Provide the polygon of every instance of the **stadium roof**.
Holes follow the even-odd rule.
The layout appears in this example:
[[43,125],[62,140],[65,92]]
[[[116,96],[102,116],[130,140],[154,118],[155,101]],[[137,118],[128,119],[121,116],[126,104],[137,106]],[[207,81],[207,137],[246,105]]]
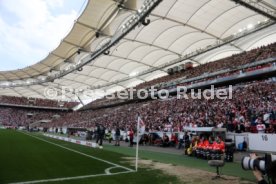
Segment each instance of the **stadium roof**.
[[[243,0],[261,11],[255,11],[238,3],[228,0],[164,0],[149,14],[150,24],[146,26],[142,25],[138,26],[111,48],[108,55],[102,55],[83,67],[81,71],[75,71],[51,82],[35,85],[16,87],[8,86],[0,90],[0,95],[34,97],[45,98],[44,88],[48,86],[58,87],[69,86],[75,89],[84,88],[95,88],[113,91],[121,90],[161,76],[167,75],[166,69],[173,66],[190,61],[198,65],[220,58],[248,50],[255,47],[276,41],[276,27],[273,20],[264,15],[271,15],[275,17],[276,7],[276,2],[272,0],[251,1]],[[119,6],[119,0],[90,0],[83,12],[77,20],[69,34],[61,41],[60,45],[41,61],[31,66],[18,70],[0,72],[0,83],[16,82],[21,83],[31,82],[33,78],[40,78],[59,71],[76,63],[95,52],[98,48],[106,43],[127,20],[142,7],[144,0],[129,0],[124,2],[123,6]],[[214,46],[221,46],[201,54],[204,49]],[[66,99],[70,100],[75,95],[67,93]]]

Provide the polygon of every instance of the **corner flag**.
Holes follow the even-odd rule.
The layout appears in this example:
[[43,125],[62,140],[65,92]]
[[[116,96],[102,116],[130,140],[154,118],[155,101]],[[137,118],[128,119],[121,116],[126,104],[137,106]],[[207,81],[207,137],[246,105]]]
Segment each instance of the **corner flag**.
[[140,129],[139,130],[140,134],[144,134],[145,130],[145,124],[143,120],[142,120],[140,116],[138,116],[138,122]]
[[[143,120],[141,119],[140,114],[138,114],[137,127],[137,131],[136,146],[136,163],[135,167],[136,169],[136,173],[138,170],[138,157],[139,143],[141,138],[145,131],[145,124]],[[141,137],[138,135],[141,134]]]

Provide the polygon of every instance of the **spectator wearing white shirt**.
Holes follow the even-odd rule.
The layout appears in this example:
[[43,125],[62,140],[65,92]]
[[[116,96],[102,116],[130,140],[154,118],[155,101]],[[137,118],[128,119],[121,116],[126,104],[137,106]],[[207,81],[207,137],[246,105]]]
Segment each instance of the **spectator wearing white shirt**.
[[263,120],[265,124],[266,128],[268,128],[270,123],[270,114],[271,113],[267,112],[263,115]]
[[265,124],[261,123],[263,122],[261,121],[260,120],[256,126],[258,133],[265,133],[266,128]]

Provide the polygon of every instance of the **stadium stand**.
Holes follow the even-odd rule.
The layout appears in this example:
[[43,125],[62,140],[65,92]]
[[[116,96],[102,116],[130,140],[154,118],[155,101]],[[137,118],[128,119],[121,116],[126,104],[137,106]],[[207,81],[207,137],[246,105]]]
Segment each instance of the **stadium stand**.
[[47,99],[31,98],[22,97],[6,96],[0,96],[0,104],[18,105],[29,106],[45,107],[66,108],[72,108],[79,104],[78,102],[68,102],[52,100]]
[[[276,85],[274,81],[266,80],[264,81],[256,81],[237,84],[234,88],[233,99],[229,100],[221,101],[217,99],[208,101],[203,99],[178,99],[175,97],[165,100],[156,100],[148,102],[132,103],[125,105],[96,110],[89,110],[64,113],[53,111],[33,110],[8,108],[2,107],[1,115],[3,123],[7,125],[25,125],[29,122],[34,122],[45,119],[51,120],[43,126],[50,127],[63,127],[61,126],[74,127],[91,128],[96,126],[99,121],[111,130],[118,122],[122,130],[125,130],[135,126],[135,117],[139,111],[142,115],[147,125],[147,131],[183,131],[184,127],[226,127],[228,131],[236,131],[237,125],[242,124],[247,132],[257,132],[256,124],[260,121],[265,124],[267,131],[275,132],[274,126],[270,127],[269,124],[275,125],[276,121],[275,97]],[[275,43],[268,46],[259,48],[223,59],[195,67],[195,68],[172,75],[159,78],[137,86],[139,88],[143,88],[160,83],[162,83],[186,76],[184,79],[198,77],[204,74],[213,72],[229,68],[236,69],[229,72],[220,74],[213,77],[207,75],[202,79],[194,81],[192,83],[200,82],[232,75],[241,72],[240,67],[255,61],[276,57]],[[12,104],[32,106],[57,107],[59,102],[51,100],[37,99],[31,99],[20,97],[1,97],[1,104]],[[243,72],[248,72],[272,66],[273,62],[269,62],[251,67],[244,67]],[[71,108],[78,104],[74,102],[64,102],[64,107]],[[107,103],[104,99],[99,99],[85,107],[88,108],[94,103],[98,104]],[[36,114],[31,118],[26,117],[29,112]],[[60,118],[52,118],[54,114],[59,114]],[[264,116],[269,116],[269,120],[264,120]],[[180,84],[185,85],[191,84],[191,82]]]
[[[4,65],[0,70],[0,184],[45,183],[139,183],[189,183],[193,184],[218,183],[253,183],[256,177],[258,183],[266,183],[265,179],[273,181],[276,159],[276,65],[276,1],[266,0],[259,1],[239,0],[222,1],[218,0],[165,0],[84,0],[79,11],[69,8],[81,3],[60,2],[56,4],[42,0],[35,3],[19,2],[15,4],[8,1],[1,6],[0,24],[8,30],[3,30],[4,39],[2,52]],[[48,44],[58,43],[44,58],[33,64],[28,61],[37,58],[37,54],[44,52]],[[65,37],[54,40],[67,28],[59,22],[68,23],[69,17],[74,19],[73,25],[67,31]],[[130,97],[129,93],[120,98],[119,93],[131,90],[137,91]],[[54,26],[50,37],[42,34]],[[212,178],[215,169],[209,169],[208,165],[216,168],[216,176]],[[220,172],[219,167],[223,167],[223,178]],[[258,157],[254,154],[247,153],[258,152]],[[254,171],[246,174],[244,170]],[[39,32],[35,29],[39,24]]]
[[[186,127],[226,127],[228,131],[235,132],[238,125],[242,124],[246,128],[242,131],[257,133],[257,124],[265,124],[267,131],[275,132],[275,128],[269,125],[276,125],[276,93],[276,82],[269,80],[263,81],[255,81],[239,84],[233,87],[233,99],[224,100],[216,99],[212,100],[200,99],[178,99],[175,97],[165,100],[156,100],[148,102],[135,103],[103,109],[72,112],[67,113],[63,112],[39,110],[35,110],[1,107],[1,121],[6,125],[27,125],[28,123],[43,120],[51,120],[42,126],[51,127],[71,127],[94,128],[98,122],[103,123],[106,128],[112,129],[118,122],[122,130],[126,130],[131,127],[135,127],[136,121],[135,119],[138,112],[141,114],[147,126],[146,127],[148,131],[176,131],[174,132],[182,131]],[[32,117],[28,118],[27,113],[36,114]],[[59,114],[60,118],[53,118],[54,114]]]
[[[272,58],[276,57],[276,42],[267,46],[264,46],[250,51],[235,55],[215,61],[211,62],[195,67],[191,69],[182,71],[174,74],[173,75],[169,75],[152,80],[138,85],[133,88],[137,89],[141,89],[148,88],[151,86],[155,86],[159,89],[171,87],[173,86],[168,84],[172,80],[174,87],[177,83],[183,85],[191,84],[191,82],[184,83],[180,81],[199,77],[203,79],[191,81],[193,83],[200,82],[213,79],[215,78],[219,78],[228,76],[242,72],[244,73],[247,72],[260,69],[271,66],[273,62],[269,62],[264,64],[258,64],[252,67],[248,64],[256,63],[265,59]],[[115,98],[110,100],[111,99],[101,98],[103,99],[98,99],[90,103],[83,107],[83,109],[88,109],[94,107],[98,107],[105,104],[113,103],[120,100]],[[214,72],[218,73],[213,76],[210,76]],[[241,69],[241,66],[245,67]],[[223,72],[217,72],[221,70]]]
[[34,108],[30,109],[31,108],[15,107],[8,107],[0,106],[0,121],[3,125],[8,126],[16,127],[20,126],[24,126],[26,127],[34,123],[41,122],[49,122],[56,118],[63,118],[66,112],[59,111],[55,110],[39,109]]
[[146,88],[150,86],[158,84],[167,82],[184,77],[185,77],[185,79],[191,78],[205,74],[211,73],[219,70],[228,69],[234,69],[239,66],[240,66],[257,61],[276,56],[276,43],[269,45],[265,47],[262,47],[245,52],[215,61],[206,63],[193,68],[188,70],[185,70],[181,72],[171,75],[166,76],[147,82],[140,84],[136,87],[137,89]]
[[[197,100],[193,99],[177,99],[174,97],[167,100],[159,100],[143,103],[135,103],[112,108],[89,111],[91,110],[68,113],[63,119],[58,119],[53,121],[50,126],[59,126],[86,127],[88,128],[95,127],[97,123],[101,122],[107,127],[112,128],[114,124],[119,123],[121,128],[125,130],[132,126],[134,127],[136,123],[135,117],[139,111],[143,117],[149,131],[172,131],[182,131],[184,127],[188,126],[189,127],[226,127],[230,131],[235,131],[236,126],[240,123],[244,124],[246,132],[256,132],[255,128],[259,121],[264,122],[263,117],[269,114],[269,120],[266,120],[266,125],[268,129],[270,124],[275,124],[276,117],[275,106],[275,95],[276,84],[272,81],[255,81],[250,83],[240,84],[234,87],[233,92],[233,99],[224,101],[216,100],[210,100],[201,99]],[[169,130],[167,125],[171,125]]]

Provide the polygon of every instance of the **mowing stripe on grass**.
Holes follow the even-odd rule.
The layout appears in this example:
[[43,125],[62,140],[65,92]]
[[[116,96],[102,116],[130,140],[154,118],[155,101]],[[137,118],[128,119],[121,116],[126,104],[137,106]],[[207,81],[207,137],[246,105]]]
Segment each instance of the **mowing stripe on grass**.
[[109,161],[104,160],[90,155],[86,154],[76,150],[69,148],[63,146],[52,142],[46,140],[38,137],[36,136],[34,136],[24,132],[20,132],[26,135],[30,136],[34,138],[48,143],[64,149],[74,152],[87,157],[103,162],[107,163],[114,166],[119,167],[131,172],[135,172],[133,171],[135,170],[122,166],[115,163],[113,163]]
[[12,184],[34,184],[39,183],[50,182],[63,181],[70,180],[83,179],[95,177],[102,176],[108,176],[122,174],[134,172],[135,171],[122,171],[124,172],[110,173],[101,174],[89,175],[82,176],[68,177],[61,178],[49,179],[39,180],[31,181],[19,182],[13,183],[9,183]]

